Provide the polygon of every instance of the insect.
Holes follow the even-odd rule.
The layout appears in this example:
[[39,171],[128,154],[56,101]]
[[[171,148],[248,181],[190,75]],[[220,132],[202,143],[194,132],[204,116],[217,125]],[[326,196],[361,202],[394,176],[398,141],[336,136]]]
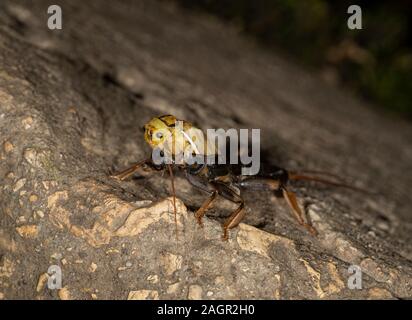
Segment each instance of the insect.
[[[202,226],[202,218],[218,196],[238,205],[223,224],[223,239],[228,240],[229,230],[237,226],[245,216],[245,203],[241,194],[245,190],[249,189],[258,190],[271,190],[277,195],[284,198],[295,220],[310,233],[315,236],[318,232],[311,223],[307,222],[297,200],[296,194],[288,189],[288,183],[292,180],[300,180],[313,181],[356,189],[357,188],[344,184],[341,180],[337,182],[325,179],[319,176],[307,175],[307,173],[323,173],[318,171],[306,171],[306,174],[290,172],[277,166],[274,171],[267,175],[259,174],[252,176],[242,175],[238,165],[224,164],[208,164],[207,160],[202,163],[178,163],[174,162],[157,164],[151,158],[139,162],[111,177],[121,180],[124,180],[136,173],[143,165],[155,171],[168,169],[170,176],[174,202],[175,221],[177,226],[176,209],[176,199],[173,172],[174,168],[183,171],[186,178],[191,185],[209,195],[195,214],[198,224]],[[189,122],[177,119],[171,115],[164,115],[150,120],[144,127],[144,139],[152,148],[173,157],[189,146],[193,149],[194,141],[199,140],[201,130],[195,127]],[[216,151],[211,143],[203,140],[203,153],[197,150],[201,157],[215,155]],[[183,125],[176,126],[178,121]],[[335,175],[330,175],[337,179]]]

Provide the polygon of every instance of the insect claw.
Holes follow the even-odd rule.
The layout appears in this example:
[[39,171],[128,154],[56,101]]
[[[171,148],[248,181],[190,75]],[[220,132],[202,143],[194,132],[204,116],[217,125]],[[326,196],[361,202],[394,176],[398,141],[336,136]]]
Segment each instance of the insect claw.
[[222,240],[224,241],[228,241],[229,237],[228,236],[228,231],[225,227],[223,230]]
[[198,225],[203,228],[203,226],[202,217],[198,217],[197,220]]
[[308,230],[311,234],[313,236],[317,236],[319,234],[317,230],[312,226],[310,225],[308,225],[306,226]]

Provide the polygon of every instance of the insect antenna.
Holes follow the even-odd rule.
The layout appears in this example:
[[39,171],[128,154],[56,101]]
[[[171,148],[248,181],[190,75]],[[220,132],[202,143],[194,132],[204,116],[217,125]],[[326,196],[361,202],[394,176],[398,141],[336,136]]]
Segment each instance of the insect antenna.
[[339,176],[335,174],[328,172],[317,170],[301,170],[295,171],[293,170],[288,172],[290,172],[290,174],[311,175],[315,175],[328,176],[333,178],[340,182],[345,183],[345,182],[342,177]]
[[334,177],[338,180],[340,180],[338,182],[327,179],[318,176],[305,174],[303,173],[316,172],[314,171],[304,171],[301,173],[293,172],[289,172],[289,180],[298,181],[312,181],[330,185],[338,187],[341,187],[353,190],[355,191],[359,191],[368,194],[374,194],[368,190],[367,190],[350,185],[344,182],[343,183],[343,179],[335,175],[318,171],[317,172],[322,174],[328,175],[332,177]]
[[176,195],[174,182],[174,178],[172,166],[169,164],[167,165],[169,172],[169,173],[171,180],[172,191],[173,197],[174,215],[175,224],[176,230],[176,239],[178,242],[178,233],[177,218],[176,199]]

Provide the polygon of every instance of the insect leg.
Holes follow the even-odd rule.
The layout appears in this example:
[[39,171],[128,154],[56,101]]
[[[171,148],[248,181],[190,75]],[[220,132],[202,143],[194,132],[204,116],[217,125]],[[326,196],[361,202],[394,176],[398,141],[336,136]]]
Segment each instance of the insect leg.
[[245,214],[244,209],[244,202],[243,198],[227,185],[222,183],[216,183],[214,184],[218,191],[219,195],[232,202],[239,204],[238,208],[232,212],[228,219],[224,222],[223,227],[223,233],[222,240],[228,240],[228,230],[233,228],[237,226],[243,218]]
[[218,194],[219,193],[215,190],[216,191],[212,191],[211,195],[206,199],[200,208],[196,211],[195,216],[198,222],[198,224],[202,226],[202,219],[204,215],[210,206],[211,204],[216,198]]
[[212,203],[216,198],[218,194],[224,198],[239,205],[239,206],[230,216],[223,225],[223,239],[226,240],[228,239],[228,230],[237,226],[240,222],[244,216],[244,200],[229,186],[223,183],[219,182],[210,182],[205,179],[201,178],[200,176],[192,175],[186,172],[186,176],[189,182],[190,183],[197,188],[209,194],[209,197],[197,211],[195,215],[200,225],[201,224],[201,220],[205,213]]
[[333,181],[319,176],[309,175],[302,173],[289,172],[289,180],[297,181],[299,180],[308,181],[312,181],[321,183],[337,187],[341,187],[349,189],[356,191],[359,191],[368,194],[372,194],[370,191],[350,185],[346,184],[341,178],[332,174],[327,174],[322,172],[322,174],[327,175],[333,177],[338,181]]
[[157,169],[154,165],[150,159],[145,159],[147,160],[143,160],[128,168],[114,175],[111,175],[111,177],[122,181],[126,179],[135,173],[144,165],[149,165],[150,168],[154,170],[158,170]]
[[174,181],[174,176],[172,166],[169,164],[167,165],[169,173],[171,179],[171,183],[173,198],[174,216],[176,231],[176,240],[178,240],[178,236],[177,221],[177,216],[176,199],[176,195]]
[[287,190],[283,183],[279,180],[274,178],[256,177],[249,177],[239,182],[238,185],[242,187],[246,187],[254,189],[268,189],[276,191],[281,191],[282,196],[283,196],[291,210],[293,215],[300,225],[304,226],[312,235],[316,235],[317,233],[316,229],[304,220],[302,211],[299,206],[297,202],[295,193]]
[[202,226],[202,219],[204,215],[212,203],[216,198],[218,193],[215,187],[204,178],[200,176],[194,175],[191,174],[186,171],[186,177],[189,183],[198,189],[205,192],[209,194],[209,198],[206,199],[200,208],[196,211],[195,216],[200,226],[201,224]]
[[296,195],[292,192],[287,190],[286,187],[282,186],[281,188],[283,196],[288,204],[294,216],[300,225],[301,225],[307,229],[314,236],[318,234],[317,230],[303,219],[303,214],[297,202]]
[[241,187],[253,189],[258,190],[265,190],[269,189],[275,191],[280,189],[281,183],[279,180],[273,178],[257,177],[248,177],[237,183],[238,186]]

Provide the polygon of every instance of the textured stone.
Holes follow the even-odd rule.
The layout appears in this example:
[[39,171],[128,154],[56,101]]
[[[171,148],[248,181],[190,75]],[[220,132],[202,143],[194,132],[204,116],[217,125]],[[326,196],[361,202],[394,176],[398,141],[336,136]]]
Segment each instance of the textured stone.
[[15,228],[17,232],[21,237],[28,238],[35,238],[38,234],[39,230],[37,225],[26,225]]
[[157,291],[151,290],[140,290],[136,291],[133,291],[129,292],[127,299],[128,300],[157,300],[159,299],[159,295]]

